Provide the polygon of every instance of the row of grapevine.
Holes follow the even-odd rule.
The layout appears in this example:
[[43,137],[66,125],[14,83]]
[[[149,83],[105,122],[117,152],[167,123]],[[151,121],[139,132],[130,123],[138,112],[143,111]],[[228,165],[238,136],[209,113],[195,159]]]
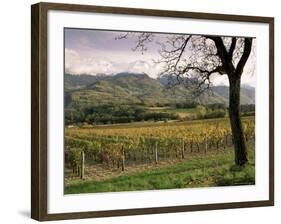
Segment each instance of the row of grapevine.
[[[116,167],[125,170],[125,165],[132,165],[140,163],[158,163],[159,161],[173,158],[184,159],[189,153],[206,152],[210,150],[216,150],[223,149],[233,144],[230,129],[226,122],[215,123],[206,125],[201,123],[190,126],[186,125],[176,125],[156,127],[123,128],[85,129],[77,129],[67,130],[65,138],[65,143],[69,166],[73,169],[74,174],[80,175],[81,165],[81,152],[85,153],[85,160],[90,164],[103,164],[107,167]],[[243,122],[246,141],[254,138],[255,128],[253,118]]]

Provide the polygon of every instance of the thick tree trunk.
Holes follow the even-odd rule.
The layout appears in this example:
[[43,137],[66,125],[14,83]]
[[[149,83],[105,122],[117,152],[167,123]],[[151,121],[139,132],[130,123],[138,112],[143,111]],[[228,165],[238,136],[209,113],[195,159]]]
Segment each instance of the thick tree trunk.
[[241,79],[236,76],[232,77],[229,77],[230,86],[229,93],[229,115],[231,126],[233,138],[235,153],[235,161],[236,165],[241,165],[241,166],[248,162],[247,155],[247,150],[246,143],[241,120],[240,111],[240,85]]

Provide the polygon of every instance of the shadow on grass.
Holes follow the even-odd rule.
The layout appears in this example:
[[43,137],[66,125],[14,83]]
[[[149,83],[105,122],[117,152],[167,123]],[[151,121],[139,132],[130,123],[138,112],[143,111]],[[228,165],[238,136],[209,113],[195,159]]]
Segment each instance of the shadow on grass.
[[230,186],[249,185],[254,185],[255,183],[255,173],[254,164],[248,164],[244,166],[240,166],[234,165],[231,167],[230,166],[229,172],[223,174],[222,176],[216,177],[214,183],[215,181],[216,186]]

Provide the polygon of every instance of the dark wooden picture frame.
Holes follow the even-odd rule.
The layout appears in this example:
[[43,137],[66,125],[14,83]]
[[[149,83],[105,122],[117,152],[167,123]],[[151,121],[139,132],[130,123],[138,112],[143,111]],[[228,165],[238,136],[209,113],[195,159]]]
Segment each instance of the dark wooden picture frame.
[[[169,11],[129,8],[123,8],[96,6],[82,5],[47,3],[39,3],[32,6],[31,15],[31,37],[32,41],[31,48],[31,56],[32,60],[31,69],[31,75],[32,79],[31,86],[31,126],[32,142],[31,153],[32,157],[31,170],[31,217],[39,221],[82,218],[101,217],[118,216],[148,214],[192,211],[247,207],[274,206],[274,18],[266,17],[215,14],[174,11]],[[149,16],[154,16],[172,18],[191,18],[198,19],[261,23],[269,25],[269,91],[269,167],[269,200],[226,203],[178,206],[160,207],[114,210],[52,214],[48,214],[47,185],[47,156],[48,152],[47,147],[47,126],[48,122],[47,117],[47,52],[47,14],[49,10],[57,10],[79,12],[92,12],[118,14],[123,14]]]

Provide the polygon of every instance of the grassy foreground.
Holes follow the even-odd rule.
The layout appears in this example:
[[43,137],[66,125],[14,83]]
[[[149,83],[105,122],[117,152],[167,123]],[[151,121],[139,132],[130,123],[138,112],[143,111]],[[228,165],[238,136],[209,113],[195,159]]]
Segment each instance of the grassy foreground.
[[235,166],[233,161],[234,155],[232,148],[228,148],[222,151],[210,154],[197,158],[193,158],[167,166],[161,166],[131,174],[126,174],[101,181],[83,181],[66,186],[65,190],[65,194],[87,193],[102,192],[136,191],[141,190],[171,189],[176,188],[205,187],[223,186],[244,185],[251,185],[255,184],[255,173],[254,154],[253,143],[249,147],[249,164],[243,167]]

